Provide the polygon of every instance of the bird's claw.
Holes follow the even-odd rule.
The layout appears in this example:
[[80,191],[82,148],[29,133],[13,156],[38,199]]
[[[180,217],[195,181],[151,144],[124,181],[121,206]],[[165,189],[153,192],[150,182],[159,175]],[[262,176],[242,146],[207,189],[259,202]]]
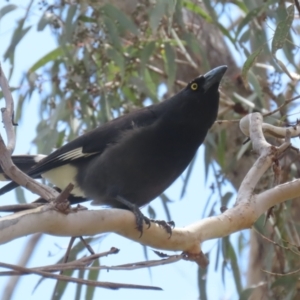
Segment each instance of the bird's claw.
[[148,230],[151,226],[151,222],[155,223],[164,228],[171,238],[172,232],[172,228],[174,228],[176,224],[172,221],[167,222],[163,220],[157,220],[151,219],[143,215],[144,214],[140,211],[139,207],[122,197],[117,195],[116,199],[131,210],[135,216],[136,220],[136,228],[140,233],[140,237],[142,236],[143,232],[143,222],[145,222],[148,227],[147,226]]

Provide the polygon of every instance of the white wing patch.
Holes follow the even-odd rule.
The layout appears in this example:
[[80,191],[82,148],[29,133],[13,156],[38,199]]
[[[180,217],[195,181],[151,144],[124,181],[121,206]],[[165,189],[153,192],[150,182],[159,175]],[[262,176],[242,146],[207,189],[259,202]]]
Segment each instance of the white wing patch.
[[88,153],[83,153],[82,151],[82,147],[78,148],[77,148],[70,151],[62,154],[58,156],[57,157],[58,160],[63,160],[61,161],[68,160],[74,160],[83,157],[87,157],[97,153],[98,152]]
[[70,183],[74,184],[74,188],[71,193],[76,196],[81,197],[85,197],[85,196],[84,192],[80,189],[76,183],[75,178],[77,174],[77,168],[68,164],[61,166],[48,171],[40,175],[51,183],[56,186],[62,190],[66,188]]
[[47,157],[47,155],[39,154],[34,156],[34,161],[37,163],[46,157]]
[[[69,164],[67,164],[50,170],[41,174],[41,176],[47,180],[54,185],[63,190],[71,183],[74,184],[74,189],[72,190],[72,194],[79,197],[87,197],[77,184],[75,178],[77,174],[77,168]],[[54,160],[63,161],[70,161],[75,160],[79,158],[87,157],[95,154],[99,152],[87,153],[82,153],[83,147],[77,148],[57,156]]]

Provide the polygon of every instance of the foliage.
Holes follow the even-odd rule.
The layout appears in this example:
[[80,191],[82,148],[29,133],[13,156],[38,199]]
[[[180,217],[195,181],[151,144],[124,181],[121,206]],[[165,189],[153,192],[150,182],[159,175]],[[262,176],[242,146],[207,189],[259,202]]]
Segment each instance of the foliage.
[[[215,1],[203,0],[201,6],[198,1],[180,0],[142,1],[137,6],[122,4],[128,1],[80,1],[72,3],[67,1],[40,2],[37,7],[34,1],[28,1],[23,18],[19,19],[11,37],[11,42],[3,57],[11,66],[11,77],[14,73],[16,50],[30,30],[44,31],[50,29],[57,46],[35,62],[20,79],[20,86],[12,88],[17,91],[18,103],[16,119],[26,119],[25,105],[35,92],[40,94],[40,120],[34,142],[41,153],[48,152],[87,130],[138,107],[162,100],[159,93],[163,86],[167,86],[167,94],[171,94],[182,87],[189,80],[215,66],[223,64],[229,65],[228,77],[224,80],[219,119],[239,119],[245,114],[254,110],[264,112],[282,104],[283,99],[291,98],[299,88],[299,75],[295,74],[299,68],[299,21],[294,18],[300,12],[289,2],[269,0],[265,1]],[[242,147],[243,137],[238,131],[236,123],[229,123],[228,127],[215,126],[206,139],[205,160],[206,179],[212,169],[216,181],[211,185],[212,195],[207,201],[205,216],[219,213],[217,207],[229,205],[232,194],[226,191],[227,179],[236,189],[251,164],[251,155],[248,144]],[[297,233],[298,225],[293,218],[300,208],[290,203],[274,211],[272,223],[264,227],[259,221],[256,229],[276,242],[277,246],[264,242],[265,250],[261,268],[284,274],[299,267],[296,242],[299,238]],[[243,300],[256,288],[246,289],[239,263],[241,255],[247,246],[242,232],[239,238],[240,243],[237,249],[229,238],[224,238],[218,245],[217,260],[223,260],[221,278],[225,267],[232,270],[237,292]],[[273,274],[265,274],[269,298],[277,295],[295,297],[297,290],[297,281],[280,280]],[[269,118],[269,122],[290,122],[287,109],[283,108],[278,115]],[[9,2],[0,9],[0,18],[4,18],[20,7]],[[293,176],[291,167],[293,161],[282,162],[286,181]],[[201,298],[206,299],[205,284],[202,277],[205,272],[199,270],[199,285]],[[181,195],[184,196],[193,166],[192,163],[185,176]],[[163,194],[162,201],[167,214],[171,218],[168,205],[171,201]],[[41,20],[36,24],[31,24],[30,13],[39,14]],[[262,189],[272,183],[272,173],[261,185]],[[154,210],[150,207],[149,212],[154,215]],[[282,263],[274,264],[274,259]],[[62,295],[65,287],[60,288]],[[90,291],[90,300],[94,292]],[[299,166],[294,164],[298,171]]]

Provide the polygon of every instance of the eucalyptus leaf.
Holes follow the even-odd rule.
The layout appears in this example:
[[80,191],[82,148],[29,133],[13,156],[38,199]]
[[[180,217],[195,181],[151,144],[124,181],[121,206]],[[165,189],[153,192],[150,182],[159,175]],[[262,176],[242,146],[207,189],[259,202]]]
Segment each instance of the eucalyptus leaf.
[[150,25],[152,29],[153,33],[156,33],[157,29],[160,24],[162,18],[166,12],[167,8],[167,4],[165,0],[160,0],[162,1],[156,1],[155,5],[154,6],[150,11],[149,15],[150,21]]
[[247,74],[248,72],[255,62],[257,58],[263,49],[261,46],[260,48],[253,52],[247,59],[244,64],[242,68],[242,73],[241,75],[244,82],[248,87],[247,78]]
[[213,21],[213,20],[209,14],[199,5],[198,4],[193,2],[189,0],[185,0],[184,2],[183,0],[183,7],[184,7],[192,12],[197,14],[203,18],[206,21],[210,23],[214,22]]
[[266,3],[264,3],[264,4],[248,12],[247,14],[242,20],[239,24],[239,25],[236,32],[236,38],[234,39],[237,39],[239,35],[243,28],[251,22],[254,18],[258,18],[260,16],[264,13],[268,7]]
[[294,19],[294,5],[290,5],[287,9],[287,15],[288,13],[286,20],[279,22],[276,28],[273,39],[272,40],[272,47],[271,45],[272,50],[272,54],[275,54],[277,50],[282,48],[285,42]]
[[103,15],[103,19],[107,30],[108,35],[108,39],[110,40],[112,46],[117,49],[122,49],[121,41],[120,40],[120,36],[117,27],[115,23],[111,18],[104,16]]
[[125,60],[124,58],[116,49],[112,48],[108,48],[107,50],[107,54],[117,67],[118,67],[119,73],[122,79],[123,79],[125,72]]
[[105,4],[102,8],[103,13],[107,16],[116,21],[119,23],[121,29],[130,31],[132,34],[137,35],[138,35],[138,30],[136,26],[133,21],[120,10],[117,7],[110,4]]
[[140,55],[141,65],[140,63],[141,72],[144,73],[145,67],[148,62],[150,58],[154,53],[154,52],[156,49],[156,42],[152,41],[151,41],[145,45],[141,51]]
[[176,55],[174,49],[174,47],[169,44],[171,43],[165,43],[164,47],[165,53],[165,63],[166,71],[168,78],[168,88],[169,92],[172,92],[172,90],[174,83],[176,75],[176,69],[177,65],[175,61],[176,59]]
[[0,20],[3,19],[4,16],[14,10],[18,8],[17,5],[11,4],[9,4],[5,6],[0,9]]
[[31,67],[30,67],[28,72],[31,73],[36,71],[40,68],[45,66],[47,63],[52,62],[59,59],[65,55],[66,51],[66,50],[70,51],[75,48],[74,47],[73,45],[66,45],[68,46],[60,47],[59,47],[51,51],[47,54],[41,58]]

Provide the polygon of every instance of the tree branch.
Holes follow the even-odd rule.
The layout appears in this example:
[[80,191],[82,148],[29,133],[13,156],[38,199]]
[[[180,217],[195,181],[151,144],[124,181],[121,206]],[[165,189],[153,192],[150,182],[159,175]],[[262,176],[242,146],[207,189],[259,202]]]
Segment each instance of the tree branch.
[[15,124],[13,119],[14,117],[14,103],[9,87],[7,80],[4,74],[0,63],[0,84],[3,94],[5,101],[6,108],[1,108],[2,116],[2,118],[6,132],[7,138],[7,150],[10,154],[10,156],[13,152],[15,148],[15,140],[16,142],[14,127]]
[[7,137],[7,147],[6,147],[2,137],[0,134],[0,163],[3,170],[6,175],[14,181],[20,185],[25,187],[32,192],[47,200],[55,199],[59,194],[58,192],[53,189],[49,187],[39,183],[25,174],[14,165],[11,159],[11,155],[14,149],[15,145],[15,135],[13,125],[14,125],[13,121],[14,111],[13,109],[14,105],[12,96],[10,92],[7,80],[0,64],[0,84],[6,104],[6,108],[1,108],[3,121]]
[[[234,232],[251,227],[258,218],[269,208],[293,197],[300,196],[300,179],[276,187],[257,195],[253,193],[255,187],[262,175],[283,152],[290,146],[289,137],[289,130],[285,129],[286,140],[279,148],[268,143],[264,138],[262,116],[257,112],[244,117],[241,121],[241,126],[249,133],[254,149],[260,156],[250,170],[242,183],[238,192],[236,205],[217,216],[209,217],[182,228],[175,228],[171,236],[157,224],[152,224],[149,229],[145,225],[142,237],[135,227],[136,223],[135,216],[130,211],[119,209],[91,210],[78,210],[65,215],[53,209],[54,205],[50,204],[4,217],[0,219],[0,226],[1,230],[0,243],[5,243],[19,237],[38,232],[61,236],[74,236],[93,235],[106,232],[112,232],[146,245],[159,249],[187,252],[187,257],[193,259],[199,263],[199,256],[201,252],[200,244],[207,240],[226,236]],[[249,129],[244,125],[248,123]]]

